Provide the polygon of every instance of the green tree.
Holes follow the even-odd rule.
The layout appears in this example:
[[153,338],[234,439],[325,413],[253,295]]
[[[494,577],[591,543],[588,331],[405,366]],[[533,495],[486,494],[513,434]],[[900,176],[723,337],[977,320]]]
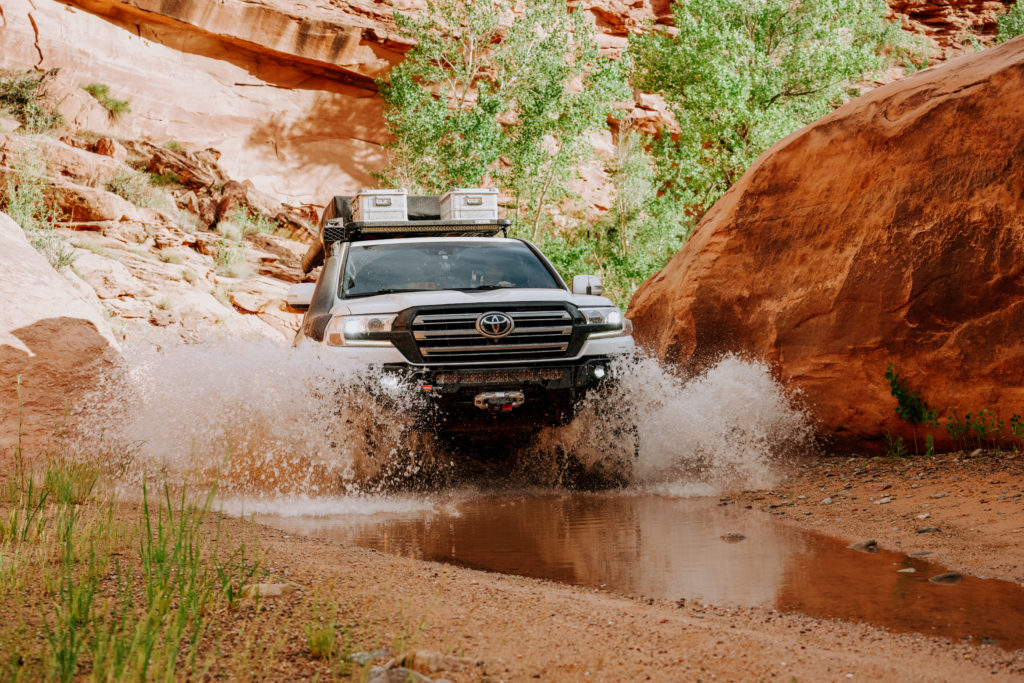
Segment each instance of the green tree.
[[1024,5],[1020,2],[1015,2],[1010,8],[1007,13],[999,17],[997,21],[998,25],[998,32],[996,38],[996,42],[1001,43],[1024,33]]
[[615,101],[628,96],[622,64],[602,57],[582,12],[569,12],[564,4],[541,0],[527,0],[518,14],[509,0],[478,4],[467,0],[435,0],[415,17],[395,13],[399,29],[416,44],[380,85],[385,104],[385,119],[394,140],[388,145],[391,165],[379,178],[382,182],[437,194],[459,186],[475,186],[488,181],[509,192],[512,198],[510,213],[520,230],[536,237],[540,232],[547,208],[572,195],[568,186],[579,164],[592,152],[587,135],[606,126]]
[[658,139],[655,148],[663,190],[701,215],[733,184],[760,154],[787,134],[823,116],[851,94],[849,85],[884,65],[883,49],[904,43],[895,24],[885,20],[886,4],[881,0],[687,0],[673,5],[674,27],[631,37],[629,52],[634,61],[633,83],[639,88],[664,95],[680,127],[679,135]]

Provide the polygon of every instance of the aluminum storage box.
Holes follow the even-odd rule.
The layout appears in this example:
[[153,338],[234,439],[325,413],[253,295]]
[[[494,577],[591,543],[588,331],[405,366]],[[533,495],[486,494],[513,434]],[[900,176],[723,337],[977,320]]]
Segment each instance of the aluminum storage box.
[[407,189],[363,189],[352,201],[352,220],[360,222],[377,222],[408,221],[407,200]]
[[454,189],[443,195],[440,201],[440,208],[441,220],[496,220],[498,216],[498,189],[468,188],[466,189]]

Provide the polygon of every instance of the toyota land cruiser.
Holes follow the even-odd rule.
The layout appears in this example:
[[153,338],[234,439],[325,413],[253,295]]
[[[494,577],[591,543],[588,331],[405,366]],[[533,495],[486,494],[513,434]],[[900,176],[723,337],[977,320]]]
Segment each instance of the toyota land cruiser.
[[630,321],[602,294],[599,280],[593,276],[576,276],[570,289],[538,248],[525,240],[504,238],[509,223],[493,214],[474,218],[451,218],[440,211],[449,197],[402,197],[403,211],[378,220],[367,208],[352,216],[358,197],[336,196],[323,212],[318,239],[302,261],[306,272],[323,265],[316,283],[293,286],[288,303],[306,311],[294,344],[317,344],[338,361],[379,368],[380,381],[388,391],[408,393],[418,405],[422,416],[437,432],[482,434],[498,438],[531,434],[543,425],[568,423],[582,397],[611,379],[614,358],[634,352]]

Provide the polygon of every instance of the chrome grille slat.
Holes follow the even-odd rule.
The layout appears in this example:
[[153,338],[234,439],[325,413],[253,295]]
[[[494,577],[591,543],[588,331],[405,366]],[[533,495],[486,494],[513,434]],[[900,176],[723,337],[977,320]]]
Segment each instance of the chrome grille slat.
[[[420,331],[414,332],[414,338],[418,340],[423,340],[447,337],[480,337],[475,327],[468,329],[440,330]],[[572,331],[571,325],[560,327],[541,327],[517,328],[508,336],[513,337],[528,335],[569,335]]]
[[[413,339],[423,359],[432,362],[468,362],[513,360],[519,355],[533,359],[551,359],[566,358],[573,330],[571,313],[563,308],[547,308],[535,305],[519,307],[505,304],[486,309],[482,307],[474,312],[456,311],[449,313],[428,312],[415,315],[411,326]],[[483,313],[500,312],[512,317],[516,327],[507,336],[495,339],[480,334],[476,328],[477,320]]]
[[435,348],[421,349],[422,353],[427,356],[439,353],[453,353],[476,352],[491,353],[501,351],[515,351],[566,350],[568,345],[564,343],[562,344],[527,344],[472,346],[452,347],[439,347]]

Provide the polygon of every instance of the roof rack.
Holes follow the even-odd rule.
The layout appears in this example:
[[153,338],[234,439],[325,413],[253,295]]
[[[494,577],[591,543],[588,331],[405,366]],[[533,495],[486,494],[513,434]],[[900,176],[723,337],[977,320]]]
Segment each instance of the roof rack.
[[494,236],[500,232],[507,237],[508,219],[480,220],[418,220],[386,222],[382,221],[355,221],[346,223],[343,219],[336,218],[326,221],[322,231],[322,241],[326,244],[338,241],[354,241],[403,237],[440,236]]
[[440,196],[408,196],[408,221],[352,221],[351,196],[335,196],[325,209],[320,222],[319,239],[310,248],[302,259],[303,272],[307,273],[323,263],[325,252],[330,244],[337,242],[351,242],[375,239],[426,237],[476,236],[491,237],[500,233],[506,237],[510,221],[506,219],[441,220]]

